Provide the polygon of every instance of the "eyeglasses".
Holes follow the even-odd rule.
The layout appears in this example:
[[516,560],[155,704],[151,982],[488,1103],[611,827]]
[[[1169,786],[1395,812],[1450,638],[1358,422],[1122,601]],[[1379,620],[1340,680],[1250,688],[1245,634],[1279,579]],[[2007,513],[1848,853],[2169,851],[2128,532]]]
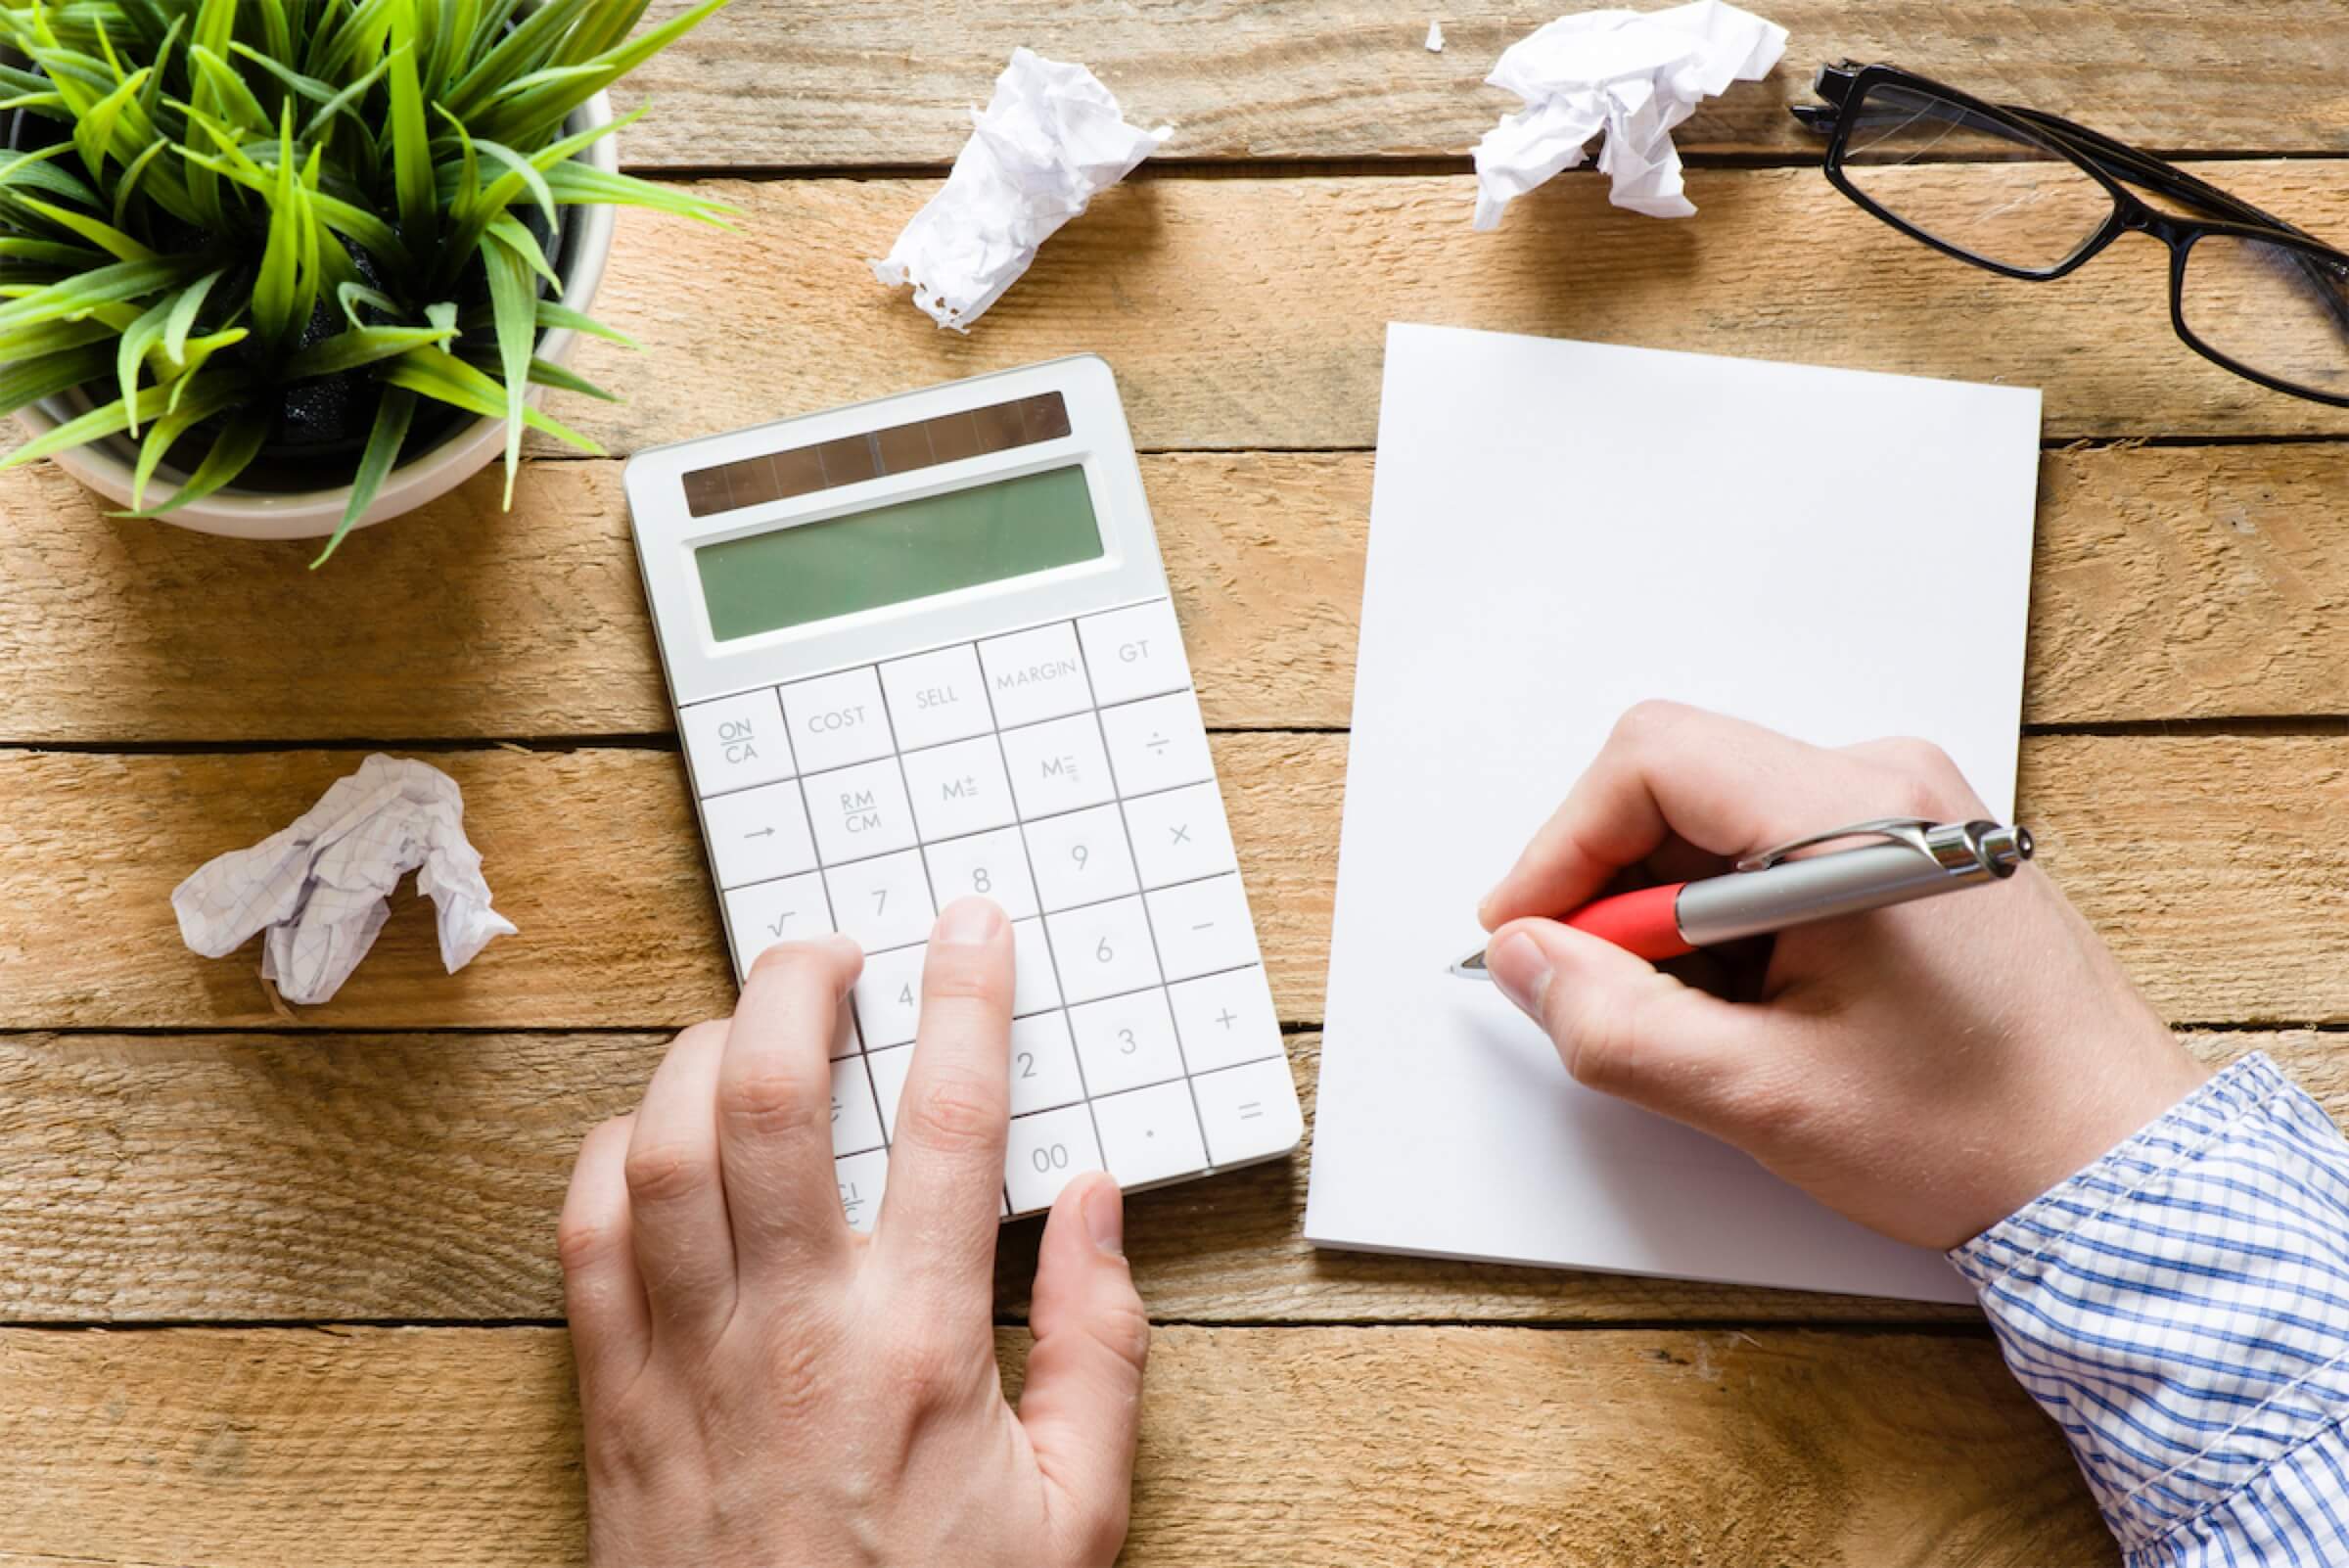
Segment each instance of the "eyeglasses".
[[[1993,105],[1891,66],[1842,64],[1822,69],[1814,84],[1824,104],[1793,107],[1805,126],[1830,135],[1823,171],[1838,189],[1883,221],[1945,254],[2006,276],[2044,281],[2071,273],[2125,232],[2148,233],[2169,247],[2171,322],[2187,346],[2234,374],[2275,390],[2328,404],[2349,406],[2349,255],[2162,161],[2068,120],[2036,111]],[[2152,208],[2130,185],[2204,216],[2183,217]]]

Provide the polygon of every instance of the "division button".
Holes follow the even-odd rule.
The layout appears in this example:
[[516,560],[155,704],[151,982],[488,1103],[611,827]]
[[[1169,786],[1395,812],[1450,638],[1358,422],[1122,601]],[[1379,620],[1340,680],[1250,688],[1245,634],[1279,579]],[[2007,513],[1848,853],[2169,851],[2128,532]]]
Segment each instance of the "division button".
[[1185,691],[1101,711],[1100,718],[1120,793],[1128,797],[1214,778],[1214,764],[1194,694]]

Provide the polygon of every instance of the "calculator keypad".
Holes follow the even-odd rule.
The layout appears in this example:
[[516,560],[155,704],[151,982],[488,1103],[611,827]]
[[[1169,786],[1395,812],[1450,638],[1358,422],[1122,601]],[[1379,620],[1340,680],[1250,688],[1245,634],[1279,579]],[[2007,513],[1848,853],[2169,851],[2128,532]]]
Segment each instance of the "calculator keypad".
[[1077,1174],[1105,1168],[1130,1187],[1285,1152],[1302,1135],[1299,1109],[1173,606],[1163,599],[689,706],[679,715],[740,977],[767,945],[844,931],[868,953],[832,1051],[834,1151],[844,1212],[864,1230],[877,1215],[918,1021],[924,945],[939,906],[973,893],[994,899],[1011,919],[1016,958],[1004,1215],[1040,1211]]

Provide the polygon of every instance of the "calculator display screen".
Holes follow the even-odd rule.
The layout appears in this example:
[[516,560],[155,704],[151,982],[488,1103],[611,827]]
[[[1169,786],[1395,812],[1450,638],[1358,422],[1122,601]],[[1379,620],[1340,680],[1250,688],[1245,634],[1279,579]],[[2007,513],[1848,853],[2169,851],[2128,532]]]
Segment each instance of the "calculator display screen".
[[722,642],[1101,558],[1105,551],[1082,466],[1070,466],[701,546],[693,552],[714,637]]

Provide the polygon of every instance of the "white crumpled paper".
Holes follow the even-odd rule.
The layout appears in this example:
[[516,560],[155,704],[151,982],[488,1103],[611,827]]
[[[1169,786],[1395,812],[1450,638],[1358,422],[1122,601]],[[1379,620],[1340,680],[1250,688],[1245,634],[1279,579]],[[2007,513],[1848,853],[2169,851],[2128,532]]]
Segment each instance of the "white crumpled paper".
[[941,326],[966,331],[1029,267],[1043,240],[1085,208],[1093,195],[1119,181],[1172,134],[1171,125],[1147,131],[1126,123],[1117,100],[1084,66],[1049,61],[1023,47],[1015,50],[985,112],[973,110],[973,134],[957,157],[945,185],[906,225],[886,258],[868,263],[884,285],[912,284],[915,302]]
[[455,781],[424,762],[376,754],[336,784],[296,823],[250,848],[225,853],[206,863],[177,887],[171,897],[184,942],[205,957],[224,957],[257,932],[265,932],[260,971],[289,1002],[306,1004],[329,1000],[368,951],[390,913],[389,898],[406,872],[418,869],[418,891],[436,901],[441,962],[451,974],[462,968],[493,938],[518,929],[489,908],[491,893],[481,873],[481,856],[463,834],[463,801]]
[[1603,10],[1563,17],[1506,49],[1486,81],[1516,93],[1527,105],[1487,133],[1474,153],[1479,187],[1473,227],[1492,230],[1509,202],[1583,161],[1589,139],[1605,130],[1597,166],[1612,177],[1613,204],[1657,217],[1688,216],[1696,210],[1682,193],[1681,166],[1670,135],[1704,97],[1720,95],[1734,80],[1759,80],[1781,57],[1788,34],[1784,28],[1720,0],[1699,0],[1654,13]]

